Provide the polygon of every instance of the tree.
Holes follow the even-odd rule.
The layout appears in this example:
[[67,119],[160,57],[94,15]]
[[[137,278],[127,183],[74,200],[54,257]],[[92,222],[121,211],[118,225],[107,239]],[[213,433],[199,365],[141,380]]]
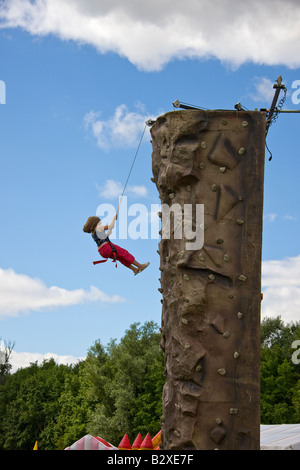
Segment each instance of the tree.
[[90,349],[85,360],[74,366],[57,365],[52,358],[39,365],[35,363],[12,374],[7,374],[5,383],[0,386],[0,449],[32,449],[36,440],[40,450],[50,450],[63,449],[86,434],[100,435],[116,445],[127,431],[132,439],[138,432],[156,434],[160,428],[162,386],[164,382],[163,371],[163,355],[159,347],[160,337],[157,325],[148,321],[144,326],[132,325],[118,344],[116,340],[112,340],[105,348],[98,339]]
[[35,441],[38,440],[40,449],[49,450],[56,449],[55,435],[54,433],[55,423],[60,412],[59,403],[59,399],[63,389],[66,376],[71,370],[70,366],[61,365],[57,366],[52,358],[39,366],[35,363],[27,368],[18,370],[16,373],[8,377],[5,384],[1,387],[0,400],[1,419],[0,422],[0,448],[5,449],[24,450],[32,449]]
[[163,355],[160,349],[160,335],[157,331],[157,324],[149,322],[139,328],[139,323],[133,324],[118,344],[113,339],[105,350],[98,341],[88,355],[86,362],[87,381],[90,385],[89,397],[93,396],[96,404],[90,415],[88,428],[90,434],[103,436],[107,441],[118,443],[126,432],[132,440],[139,432],[144,433],[148,432],[155,434],[159,431],[162,408],[161,397],[164,380],[163,373]]
[[79,439],[86,434],[86,426],[90,403],[87,399],[86,388],[84,379],[82,375],[82,371],[84,367],[84,362],[81,362],[73,367],[71,373],[66,375],[63,389],[58,400],[59,412],[53,430],[55,445],[57,449],[63,449]]
[[0,349],[0,385],[3,385],[12,367],[9,361],[14,347],[15,343],[11,341],[7,342],[5,341],[1,341],[1,337],[0,340],[0,344],[1,342],[3,346]]
[[300,339],[300,323],[290,323],[285,325],[280,317],[264,319],[261,326],[261,423],[268,424],[295,423],[300,421],[300,368],[298,364],[294,364],[292,360],[293,350],[292,345],[295,340]]
[[[6,369],[2,369],[4,379],[0,386],[0,449],[32,449],[36,439],[40,450],[54,450],[63,449],[86,434],[99,435],[117,446],[124,434],[128,434],[131,442],[139,432],[144,436],[148,431],[152,436],[159,431],[162,412],[162,391],[165,380],[163,373],[164,361],[160,346],[160,334],[156,323],[148,322],[142,326],[138,323],[132,324],[118,344],[114,338],[105,348],[98,339],[88,352],[86,360],[74,366],[58,365],[51,359],[40,364],[34,363],[28,367],[11,374],[8,359]],[[292,346],[295,340],[300,340],[300,323],[284,324],[280,318],[264,319],[261,326],[261,422],[265,424],[300,423],[300,364],[291,360],[295,350]],[[13,348],[10,342],[8,353]]]

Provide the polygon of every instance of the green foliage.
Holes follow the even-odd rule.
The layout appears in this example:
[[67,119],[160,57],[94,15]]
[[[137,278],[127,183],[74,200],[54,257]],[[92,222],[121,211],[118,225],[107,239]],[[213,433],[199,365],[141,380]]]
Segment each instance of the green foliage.
[[49,450],[55,448],[53,432],[53,428],[60,410],[59,407],[59,399],[64,387],[65,379],[70,370],[68,366],[61,365],[57,366],[53,359],[43,362],[42,366],[38,366],[36,363],[25,369],[22,369],[16,373],[8,377],[4,385],[1,389],[0,398],[0,409],[2,413],[0,423],[0,448],[7,449],[32,449],[34,441],[38,439],[42,449]]
[[300,339],[300,323],[292,323],[285,325],[279,317],[266,319],[262,322],[261,329],[261,422],[264,424],[273,424],[296,423],[300,423],[300,364],[293,364],[292,357],[294,350],[292,347],[294,341]]
[[100,436],[117,446],[125,432],[134,437],[138,432],[156,434],[160,428],[160,419],[162,411],[161,398],[164,380],[163,373],[163,355],[159,347],[160,337],[157,325],[149,321],[144,326],[132,325],[118,345],[113,339],[106,348],[98,340],[89,350],[86,360],[75,366],[56,365],[53,359],[44,362],[40,366],[35,363],[12,374],[7,370],[4,381],[0,387],[0,449],[15,450],[31,450],[37,440],[39,450],[50,450],[63,449],[88,433]]
[[132,325],[118,346],[114,340],[107,346],[107,360],[103,361],[104,350],[98,342],[86,359],[86,366],[87,382],[89,386],[89,396],[96,400],[96,406],[89,418],[88,430],[91,435],[99,435],[111,442],[119,443],[125,432],[128,433],[130,439],[134,439],[139,432],[144,433],[156,434],[160,428],[160,419],[162,412],[162,403],[161,399],[164,380],[163,373],[163,355],[160,349],[160,334],[155,331],[157,327],[152,321],[141,327],[137,324]]
[[[63,449],[86,434],[98,435],[117,446],[126,432],[132,441],[139,432],[144,436],[148,431],[152,437],[159,431],[162,412],[162,391],[164,383],[163,371],[164,367],[163,355],[160,349],[160,335],[157,325],[152,322],[143,324],[132,324],[118,344],[114,339],[105,347],[98,339],[88,352],[86,359],[75,366],[56,365],[54,360],[44,361],[42,365],[32,364],[28,367],[11,374],[8,360],[2,372],[0,386],[0,449],[32,449],[36,440],[40,449],[50,450]],[[292,360],[294,340],[300,340],[300,323],[285,325],[280,318],[265,319],[261,326],[261,422],[265,424],[300,423],[300,365]]]

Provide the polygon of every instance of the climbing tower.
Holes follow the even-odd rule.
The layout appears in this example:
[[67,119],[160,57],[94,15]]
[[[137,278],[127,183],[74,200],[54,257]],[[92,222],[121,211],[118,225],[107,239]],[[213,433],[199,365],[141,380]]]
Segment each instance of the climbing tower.
[[[153,179],[157,187],[162,205],[170,209],[162,212],[162,235],[159,245],[162,301],[162,348],[164,352],[166,382],[163,395],[162,449],[259,449],[260,443],[260,384],[260,341],[261,263],[264,155],[266,129],[266,114],[260,111],[192,110],[172,111],[159,117],[151,128],[153,153],[152,158]],[[170,218],[170,230],[163,230],[167,217]],[[184,213],[188,206],[193,209],[188,220]],[[191,230],[199,239],[197,244],[191,238]],[[190,222],[190,231],[184,231],[184,224]],[[182,237],[177,229],[181,222]],[[178,206],[183,214],[180,222]],[[204,209],[197,214],[197,206]]]

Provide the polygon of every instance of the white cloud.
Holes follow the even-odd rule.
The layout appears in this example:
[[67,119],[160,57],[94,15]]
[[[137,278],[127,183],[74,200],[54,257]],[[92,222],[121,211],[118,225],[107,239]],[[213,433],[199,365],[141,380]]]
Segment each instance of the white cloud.
[[97,145],[104,150],[108,150],[110,148],[132,147],[137,145],[141,138],[145,127],[145,122],[151,117],[140,112],[141,109],[140,104],[136,105],[136,111],[130,111],[125,104],[121,104],[116,109],[114,115],[106,120],[100,120],[101,112],[91,111],[85,115],[84,120],[85,128],[90,131],[97,141]]
[[92,285],[89,291],[82,289],[68,290],[55,286],[47,287],[42,280],[36,278],[34,279],[24,274],[19,274],[10,269],[5,270],[0,268],[0,317],[11,316],[18,316],[21,312],[38,311],[45,309],[61,307],[80,304],[86,302],[120,302],[125,300],[117,295],[109,296]]
[[279,214],[273,213],[269,213],[264,215],[264,219],[269,222],[274,222],[278,215]]
[[255,93],[251,95],[252,99],[257,102],[264,103],[264,104],[267,108],[271,103],[274,96],[274,90],[273,86],[276,78],[275,76],[273,80],[270,80],[269,78],[263,77],[255,77],[254,82]]
[[[278,221],[278,217],[279,215],[276,213],[268,213],[264,215],[264,220],[267,222],[273,222],[277,219]],[[282,216],[280,216],[280,219],[282,221],[296,222],[297,221],[297,217],[290,214],[286,214]]]
[[16,352],[13,349],[9,362],[12,366],[11,373],[15,372],[19,369],[29,367],[31,363],[37,362],[40,366],[44,360],[48,360],[52,357],[57,365],[63,364],[67,365],[76,364],[80,361],[86,358],[82,357],[77,358],[73,356],[69,355],[60,355],[53,353],[48,353],[44,354],[40,353]]
[[[121,197],[123,190],[123,185],[118,181],[109,179],[105,182],[103,186],[96,185],[100,198],[111,199],[109,200],[116,198]],[[135,185],[133,186],[129,186],[126,190],[126,194],[131,194],[135,196],[143,197],[147,197],[147,188],[143,185],[139,186]]]
[[147,194],[147,188],[143,185],[140,186],[136,185],[134,186],[130,186],[128,189],[128,191],[136,195],[136,196],[145,197]]
[[246,2],[238,2],[234,0],[190,0],[186,3],[179,0],[153,0],[149,3],[138,0],[76,0],[11,0],[1,3],[0,19],[2,19],[2,27],[20,27],[35,35],[41,36],[53,34],[64,40],[73,40],[80,44],[88,44],[93,46],[101,53],[112,51],[127,59],[141,69],[149,71],[159,70],[167,63],[175,58],[202,58],[213,57],[236,66],[251,61],[258,64],[282,64],[292,67],[298,67],[300,63],[298,46],[300,37],[300,3],[296,0],[250,0]]
[[284,322],[296,321],[300,321],[300,254],[296,257],[291,257],[280,260],[263,261],[262,266],[262,286],[263,290],[262,313],[262,317],[273,317],[280,316]]
[[98,191],[98,193],[101,198],[108,199],[112,199],[117,198],[121,196],[123,190],[123,186],[120,182],[110,179],[108,181],[107,179],[103,186],[96,184],[96,187]]
[[293,222],[297,221],[297,217],[294,216],[289,214],[286,214],[283,218],[283,220],[287,220]]

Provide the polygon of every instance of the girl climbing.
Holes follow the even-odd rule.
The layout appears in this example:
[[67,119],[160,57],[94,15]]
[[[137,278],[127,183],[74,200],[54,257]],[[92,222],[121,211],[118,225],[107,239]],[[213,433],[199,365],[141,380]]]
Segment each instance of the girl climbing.
[[149,262],[142,264],[136,261],[134,257],[126,250],[116,245],[113,245],[110,240],[109,237],[113,229],[117,218],[117,214],[116,214],[109,225],[102,225],[99,217],[93,216],[89,217],[86,223],[83,228],[83,231],[87,233],[91,233],[93,238],[96,243],[98,247],[98,251],[101,257],[106,258],[105,261],[98,261],[93,263],[95,264],[107,261],[107,258],[111,258],[115,261],[117,260],[125,266],[133,271],[135,276],[136,275],[141,272],[150,264]]

